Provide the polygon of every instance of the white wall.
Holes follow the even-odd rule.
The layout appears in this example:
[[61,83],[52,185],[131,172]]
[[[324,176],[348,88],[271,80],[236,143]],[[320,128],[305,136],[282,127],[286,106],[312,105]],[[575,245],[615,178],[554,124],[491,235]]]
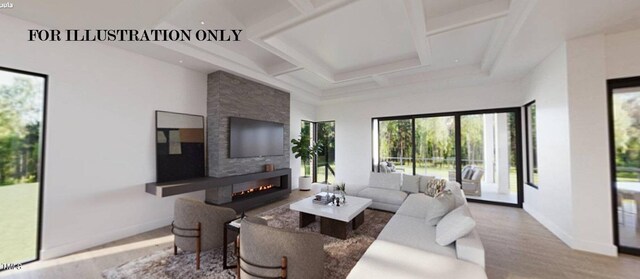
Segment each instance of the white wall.
[[[154,109],[206,115],[206,75],[99,43],[31,42],[26,41],[27,29],[41,27],[0,14],[1,66],[49,74],[44,194],[42,258],[48,258],[65,254],[169,224],[172,218],[174,197],[161,198],[145,193],[143,183],[155,181]],[[201,192],[190,195],[203,199]]]
[[617,255],[617,250],[613,243],[611,192],[611,182],[606,93],[606,80],[613,78],[640,76],[640,29],[616,34],[598,34],[571,40],[559,48],[536,68],[524,81],[524,89],[529,98],[536,100],[538,112],[538,150],[540,174],[540,190],[525,187],[525,209],[573,248],[608,255]]
[[640,76],[640,55],[639,51],[640,43],[640,29],[630,31],[616,34],[607,35],[605,44],[606,48],[605,51],[607,72],[606,73],[608,79],[625,77]]
[[609,255],[617,255],[617,249],[613,244],[611,201],[609,148],[607,114],[605,44],[605,35],[595,35],[568,41],[567,46],[568,82],[571,152],[571,167],[573,202],[574,248]]
[[528,77],[523,80],[523,90],[526,95],[527,101],[535,100],[537,113],[537,146],[539,177],[538,190],[528,186],[524,186],[524,209],[566,243],[572,243],[573,228],[572,221],[572,199],[571,160],[569,130],[567,63],[566,45],[563,44],[539,64]]
[[400,90],[391,88],[396,95],[392,97],[379,98],[362,101],[356,101],[322,105],[317,109],[317,117],[319,121],[336,120],[336,180],[350,184],[366,184],[371,171],[372,153],[372,142],[371,119],[375,117],[459,111],[520,106],[525,103],[518,83],[508,83],[493,85],[486,85],[434,91],[427,91],[420,85],[404,87]]
[[[301,121],[304,120],[311,121],[315,121],[316,117],[316,107],[313,105],[298,101],[292,98],[291,100],[290,115],[291,113],[290,124],[290,138],[298,138],[300,134],[301,128]],[[294,154],[290,151],[290,164],[292,171],[292,188],[296,189],[299,186],[298,179],[300,175],[301,164],[301,160],[299,158],[295,158]]]

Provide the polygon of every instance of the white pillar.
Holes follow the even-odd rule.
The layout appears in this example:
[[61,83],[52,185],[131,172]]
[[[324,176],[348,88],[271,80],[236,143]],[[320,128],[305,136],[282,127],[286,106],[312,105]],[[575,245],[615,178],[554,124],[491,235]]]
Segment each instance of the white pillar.
[[497,160],[496,164],[497,168],[497,175],[498,193],[503,194],[509,194],[510,176],[510,165],[509,160],[510,154],[510,134],[508,122],[508,113],[500,113],[496,115],[497,150]]
[[494,183],[494,163],[495,157],[494,153],[495,147],[494,137],[495,121],[495,114],[483,114],[484,126],[483,133],[484,151],[483,155],[484,159],[484,165],[483,167],[485,171],[483,178],[485,183]]

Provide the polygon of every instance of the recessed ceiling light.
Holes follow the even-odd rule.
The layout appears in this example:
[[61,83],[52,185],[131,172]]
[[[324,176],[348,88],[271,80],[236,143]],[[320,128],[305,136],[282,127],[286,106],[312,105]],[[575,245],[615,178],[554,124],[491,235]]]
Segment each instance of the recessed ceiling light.
[[206,23],[204,21],[200,21],[200,24],[203,25]]
[[183,60],[179,60],[179,63],[183,63]]
[[459,59],[455,59],[454,62],[454,63],[458,63],[459,61]]

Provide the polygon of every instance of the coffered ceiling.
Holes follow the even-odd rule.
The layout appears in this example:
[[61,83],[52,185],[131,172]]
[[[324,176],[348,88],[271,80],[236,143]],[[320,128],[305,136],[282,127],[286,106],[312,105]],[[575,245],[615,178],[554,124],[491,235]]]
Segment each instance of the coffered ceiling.
[[452,86],[478,81],[514,79],[526,73],[564,40],[596,32],[618,31],[640,27],[640,1],[634,0],[187,0],[137,1],[115,0],[106,5],[80,0],[65,1],[58,6],[33,0],[15,3],[29,8],[1,12],[47,26],[62,28],[111,28],[115,27],[209,29],[230,28],[243,30],[239,42],[197,42],[114,43],[114,45],[207,73],[215,70],[222,69],[292,92],[296,98],[312,102],[334,100],[371,90],[422,82]]

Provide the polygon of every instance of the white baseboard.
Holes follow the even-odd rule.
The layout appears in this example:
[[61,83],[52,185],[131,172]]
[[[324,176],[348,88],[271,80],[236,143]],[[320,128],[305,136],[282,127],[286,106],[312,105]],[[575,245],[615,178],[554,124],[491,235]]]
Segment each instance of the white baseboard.
[[562,241],[570,247],[573,248],[574,241],[573,237],[564,230],[558,226],[553,222],[530,206],[525,202],[523,205],[523,209],[528,213],[535,219],[554,234]]
[[575,238],[559,227],[553,222],[529,206],[525,203],[523,203],[523,209],[560,239],[571,248],[576,250],[616,257],[618,254],[616,246],[611,243],[603,243],[587,241]]
[[100,245],[131,236],[169,225],[171,224],[172,218],[161,219],[116,230],[112,230],[99,235],[95,235],[85,239],[80,239],[73,242],[49,248],[43,249],[40,252],[40,259],[45,260],[50,259],[66,255],[86,249]]
[[574,244],[573,248],[577,250],[600,254],[608,256],[617,257],[618,255],[618,251],[617,246],[609,243],[602,243],[587,241],[576,239],[574,239]]

